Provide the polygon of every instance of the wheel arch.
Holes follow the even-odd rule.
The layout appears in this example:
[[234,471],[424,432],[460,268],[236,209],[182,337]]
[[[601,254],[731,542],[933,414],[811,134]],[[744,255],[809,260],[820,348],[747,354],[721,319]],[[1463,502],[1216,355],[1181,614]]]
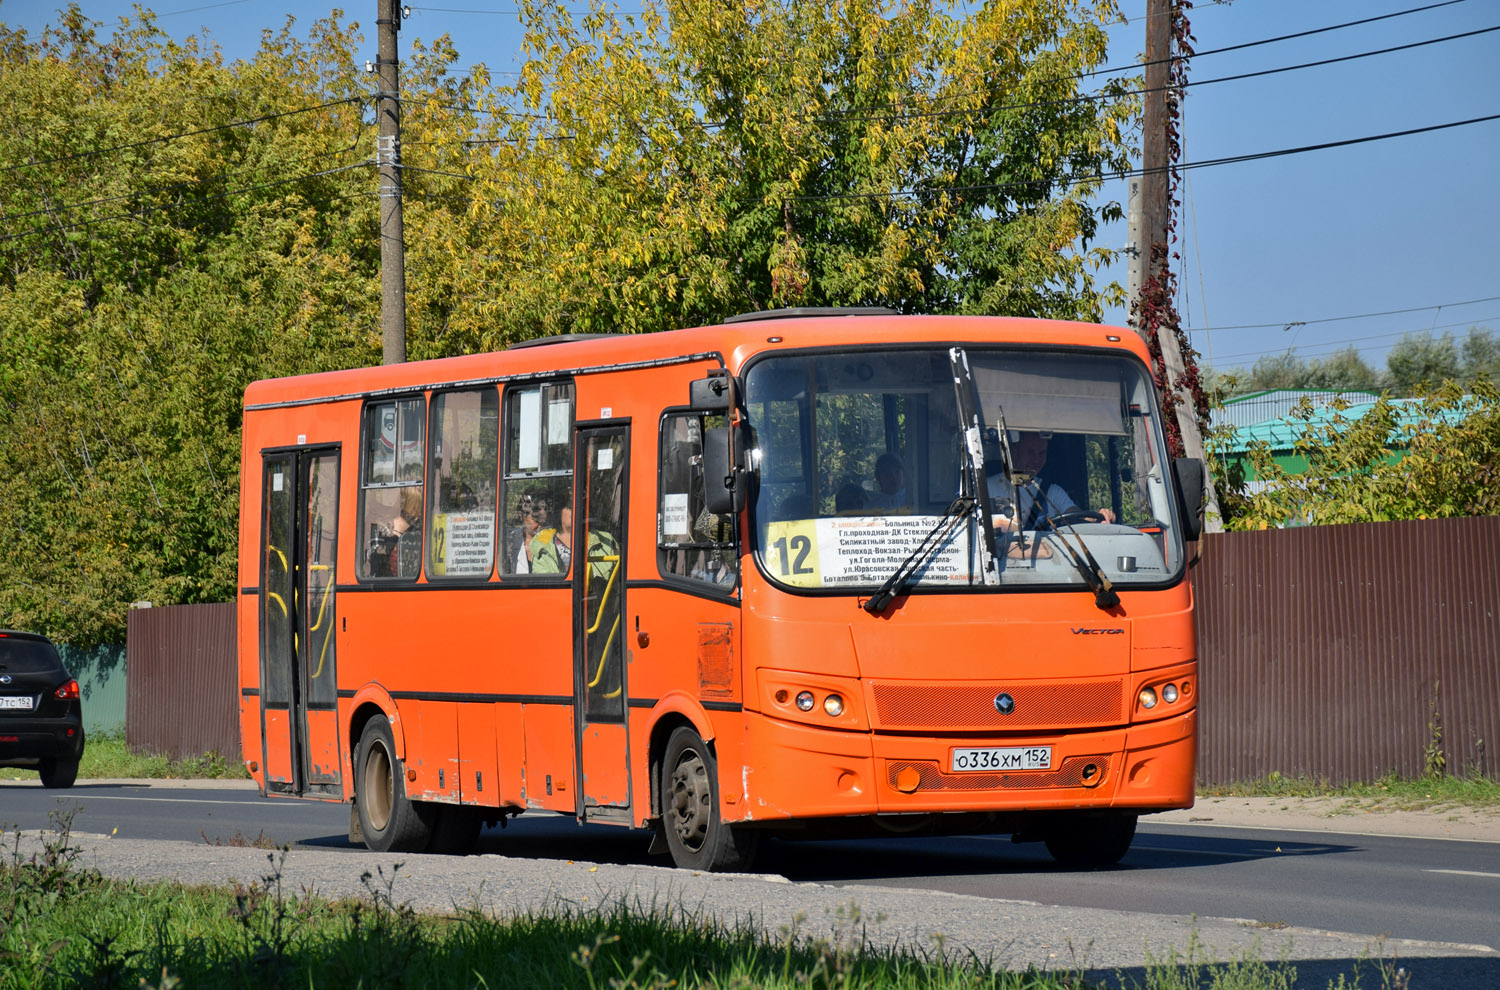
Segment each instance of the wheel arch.
[[403,761],[407,758],[403,724],[399,710],[393,698],[384,687],[376,683],[369,683],[356,691],[351,707],[348,736],[351,772],[353,770],[354,754],[358,750],[359,741],[368,722],[377,715],[384,715],[390,726],[396,756]]
[[697,700],[684,692],[676,691],[668,694],[658,701],[651,714],[652,720],[648,746],[648,772],[650,788],[650,818],[655,819],[661,816],[661,773],[663,756],[669,739],[675,729],[685,726],[693,729],[710,749],[715,749],[713,724],[707,712]]

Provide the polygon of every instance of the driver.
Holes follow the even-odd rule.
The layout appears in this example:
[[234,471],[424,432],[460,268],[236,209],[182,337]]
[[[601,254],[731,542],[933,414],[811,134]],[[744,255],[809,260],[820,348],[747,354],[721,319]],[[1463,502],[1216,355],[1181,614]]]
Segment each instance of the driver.
[[[1016,471],[1030,476],[1034,482],[1021,485],[1018,494],[1006,477],[998,457],[992,465],[987,457],[987,465],[998,470],[988,480],[991,505],[996,514],[994,522],[998,529],[1010,529],[1014,523],[1018,529],[1035,529],[1045,514],[1055,518],[1070,512],[1081,511],[1078,505],[1062,487],[1040,477],[1047,460],[1050,434],[1036,431],[1012,431],[1010,448]],[[1100,508],[1097,512],[1107,522],[1113,522],[1116,516],[1110,508]],[[1045,503],[1036,505],[1038,488],[1045,493]]]

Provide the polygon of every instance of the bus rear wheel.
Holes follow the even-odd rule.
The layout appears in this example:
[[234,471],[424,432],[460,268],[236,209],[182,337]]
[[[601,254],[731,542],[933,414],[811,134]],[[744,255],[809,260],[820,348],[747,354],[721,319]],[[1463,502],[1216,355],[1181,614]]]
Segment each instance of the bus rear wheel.
[[396,754],[388,719],[378,714],[368,722],[361,736],[356,763],[356,801],[363,841],[373,851],[422,852],[429,846],[435,817],[430,806],[409,800],[406,795],[404,766]]
[[664,753],[661,784],[662,820],[667,845],[675,865],[680,868],[704,871],[720,871],[749,868],[758,848],[759,834],[752,830],[732,827],[721,820],[716,758],[709,747],[694,730],[686,726],[678,726],[669,737]]
[[1051,826],[1045,839],[1046,848],[1058,864],[1067,867],[1101,867],[1116,865],[1130,849],[1136,829],[1138,817],[1134,814],[1111,813],[1098,815],[1082,814],[1061,819]]

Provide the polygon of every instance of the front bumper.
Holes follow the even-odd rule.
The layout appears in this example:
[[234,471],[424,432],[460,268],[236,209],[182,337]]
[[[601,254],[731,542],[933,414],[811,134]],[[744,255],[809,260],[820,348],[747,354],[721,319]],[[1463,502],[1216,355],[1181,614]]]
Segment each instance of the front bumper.
[[[1066,810],[1105,810],[1154,811],[1192,807],[1196,772],[1196,708],[1180,715],[1124,728],[1017,736],[932,736],[838,731],[814,728],[746,711],[746,752],[739,799],[722,809],[726,821],[755,821],[815,817],[984,812],[1003,813]],[[948,773],[952,748],[1052,746],[1052,769],[1041,771]]]

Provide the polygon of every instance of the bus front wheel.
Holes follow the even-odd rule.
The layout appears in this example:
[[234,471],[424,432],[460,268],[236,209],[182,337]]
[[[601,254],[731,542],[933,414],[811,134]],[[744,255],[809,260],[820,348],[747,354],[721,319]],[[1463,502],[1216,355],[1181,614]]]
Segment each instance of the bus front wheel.
[[1136,829],[1138,817],[1134,814],[1111,813],[1102,815],[1079,814],[1056,822],[1049,830],[1045,840],[1046,847],[1057,863],[1065,867],[1101,867],[1116,865],[1130,849]]
[[393,738],[387,718],[378,714],[368,722],[361,736],[358,750],[355,797],[363,839],[367,847],[378,852],[422,852],[430,842],[435,817],[428,805],[408,800],[406,794],[404,765],[396,755]]
[[754,831],[730,826],[721,820],[716,759],[708,745],[688,726],[679,726],[669,736],[662,763],[662,822],[668,848],[676,867],[704,871],[720,871],[749,868],[758,847],[759,834]]

